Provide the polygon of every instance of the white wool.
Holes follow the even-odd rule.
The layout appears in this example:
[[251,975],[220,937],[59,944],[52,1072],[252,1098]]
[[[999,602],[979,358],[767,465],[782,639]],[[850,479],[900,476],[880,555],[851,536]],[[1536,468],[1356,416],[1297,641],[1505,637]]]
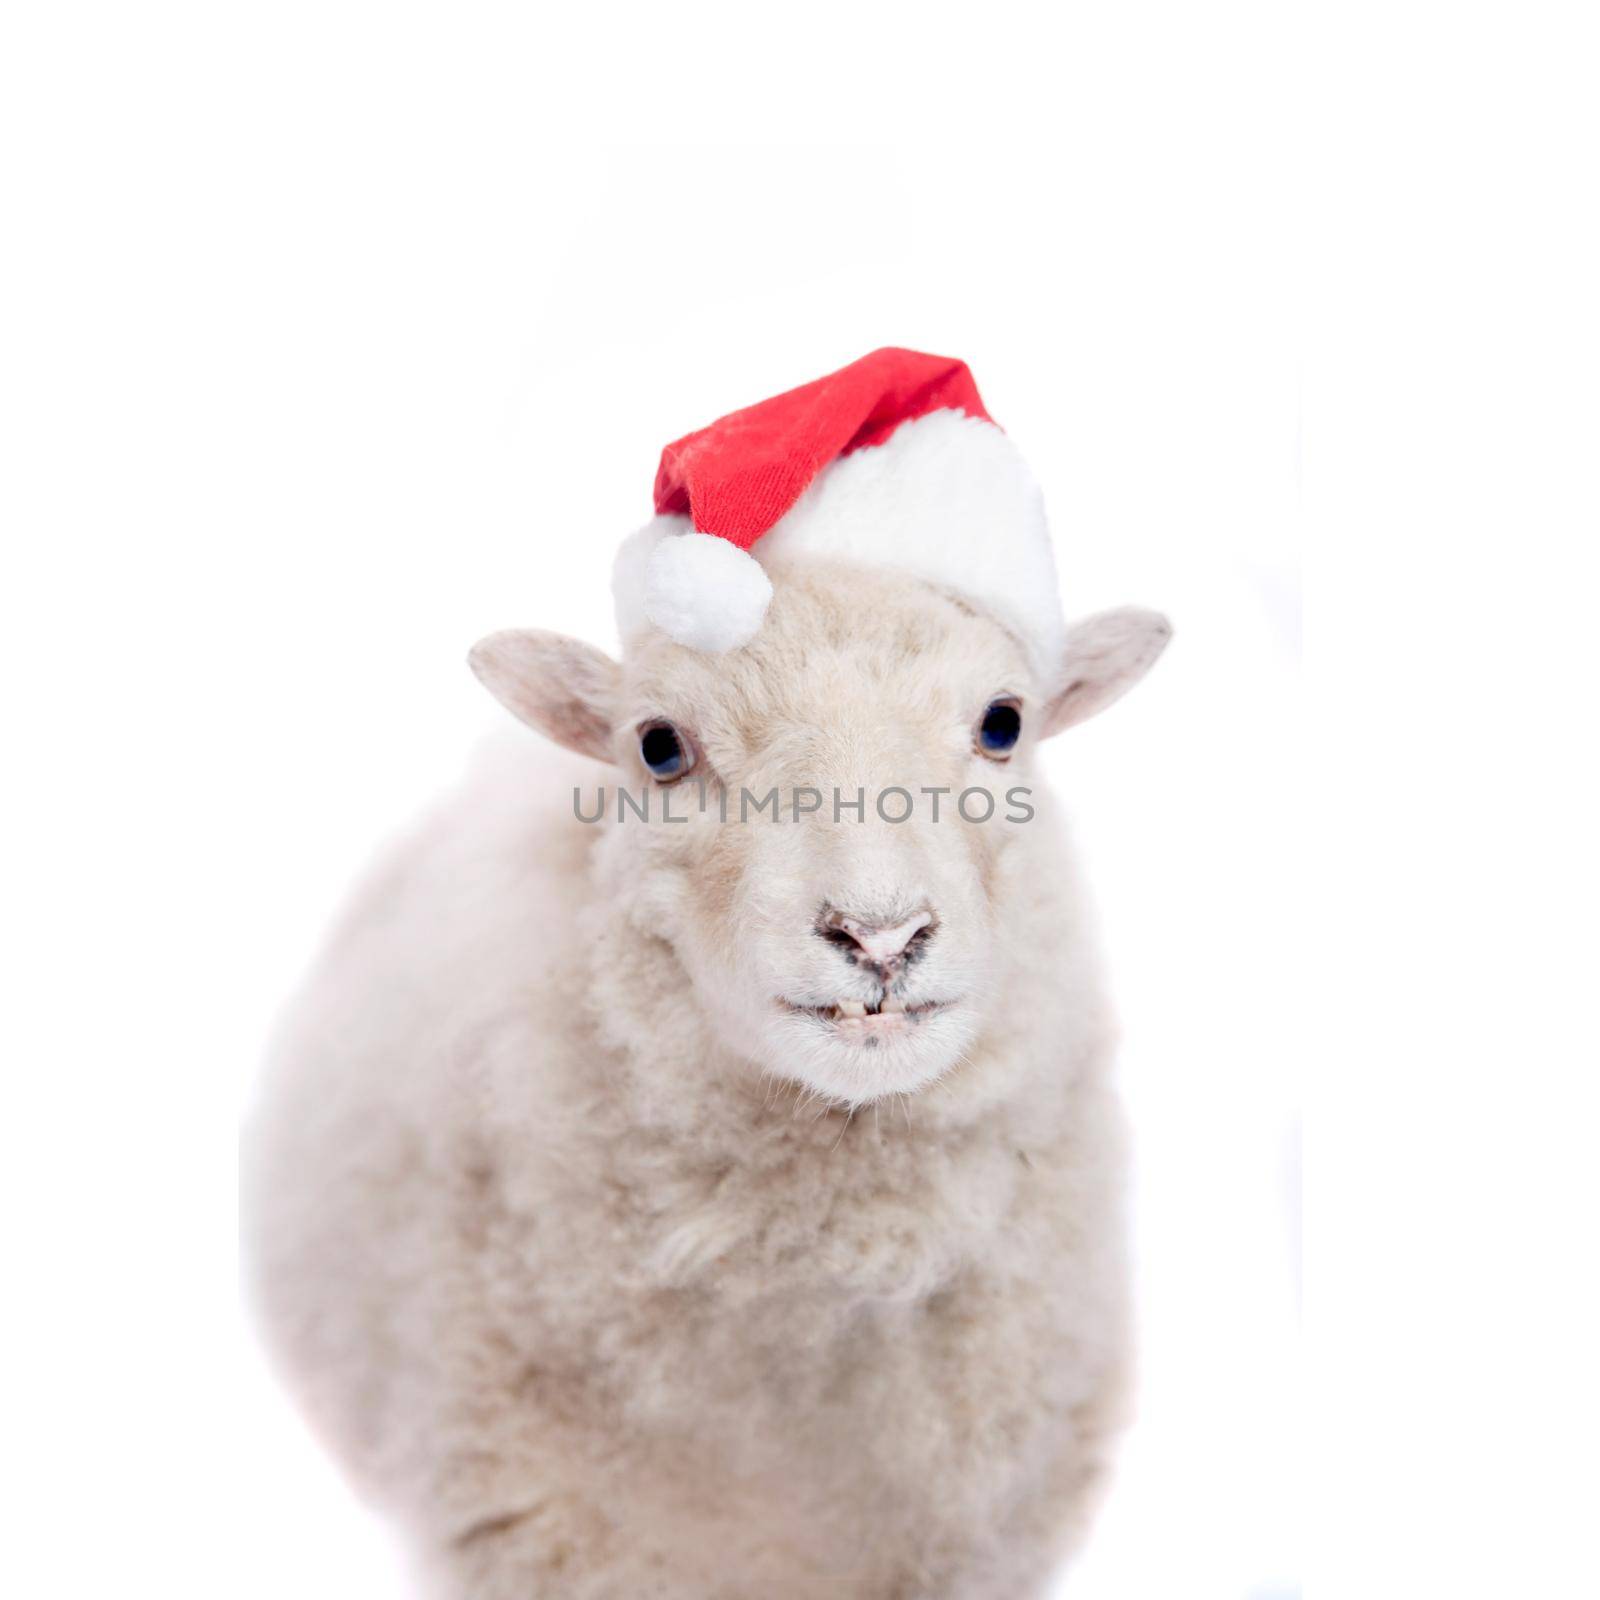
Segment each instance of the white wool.
[[760,628],[772,595],[771,583],[761,565],[728,540],[695,532],[662,538],[654,544],[644,574],[643,610],[647,619],[680,644],[715,655],[746,645]]
[[[1014,638],[984,615],[898,576],[810,560],[776,562],[769,619],[746,650],[708,657],[646,630],[623,666],[549,635],[497,641],[489,677],[522,717],[588,748],[587,721],[671,714],[727,784],[1029,788],[1036,817],[1020,826],[932,823],[835,825],[827,815],[727,825],[694,810],[691,781],[676,786],[678,826],[615,821],[615,785],[648,781],[623,738],[624,766],[581,763],[520,728],[376,872],[338,928],[281,1033],[245,1151],[242,1207],[251,1283],[271,1347],[321,1438],[406,1535],[439,1600],[743,1599],[754,1594],[1021,1600],[1042,1593],[1062,1553],[1082,1538],[1122,1417],[1125,1329],[1120,1120],[1109,1078],[1112,1034],[1085,900],[1031,749],[1051,723],[1051,701]],[[826,1004],[868,992],[849,954],[815,932],[823,902],[888,922],[925,905],[938,925],[904,982],[907,1002],[938,998],[948,1009],[867,1052],[773,1000]],[[1023,699],[1026,735],[1004,765],[953,737],[1001,687]],[[1108,625],[1089,625],[1073,713],[1107,698],[1150,653],[1104,649]],[[574,820],[573,785],[612,797],[605,826]]]
[[[1054,681],[1066,633],[1052,548],[1040,491],[1020,453],[1000,429],[987,421],[944,409],[903,424],[881,445],[863,449],[830,464],[784,517],[755,544],[752,554],[760,564],[791,555],[826,557],[902,572],[962,596],[989,611],[1022,641],[1041,680]],[[767,593],[757,588],[738,549],[725,540],[693,535],[688,517],[657,517],[623,543],[612,571],[620,637],[633,640],[649,621],[691,648],[721,652],[746,643],[764,615]]]

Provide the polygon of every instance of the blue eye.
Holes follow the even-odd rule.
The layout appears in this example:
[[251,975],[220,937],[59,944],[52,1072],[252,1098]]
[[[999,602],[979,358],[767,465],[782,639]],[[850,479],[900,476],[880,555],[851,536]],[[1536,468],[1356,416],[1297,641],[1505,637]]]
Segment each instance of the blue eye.
[[661,721],[646,724],[640,731],[640,755],[646,766],[659,781],[668,782],[679,778],[691,768],[693,760],[688,743],[671,724]]
[[980,723],[976,742],[981,753],[996,757],[1004,757],[1012,751],[1020,738],[1021,726],[1021,710],[1019,702],[1010,697],[993,701],[986,710]]

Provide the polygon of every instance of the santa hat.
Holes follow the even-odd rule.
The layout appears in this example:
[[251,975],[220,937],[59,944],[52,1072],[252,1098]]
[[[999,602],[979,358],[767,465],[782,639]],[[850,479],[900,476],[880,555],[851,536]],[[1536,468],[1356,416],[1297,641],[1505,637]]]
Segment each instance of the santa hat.
[[1054,677],[1065,632],[1050,541],[1039,490],[1017,450],[989,417],[969,370],[958,360],[887,347],[828,376],[734,413],[666,447],[655,484],[655,518],[625,542],[617,557],[613,583],[620,631],[625,641],[652,624],[685,646],[718,654],[745,645],[760,627],[772,593],[762,562],[781,553],[825,556],[903,572],[962,596],[992,614],[1020,638],[1042,678]]

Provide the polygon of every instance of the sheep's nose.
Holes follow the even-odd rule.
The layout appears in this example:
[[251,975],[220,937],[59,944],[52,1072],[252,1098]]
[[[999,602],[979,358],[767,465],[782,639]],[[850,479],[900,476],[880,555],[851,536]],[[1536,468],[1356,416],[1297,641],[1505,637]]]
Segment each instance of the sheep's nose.
[[849,960],[876,971],[885,981],[918,954],[932,936],[936,923],[932,909],[925,907],[908,917],[892,922],[850,914],[830,905],[824,908],[817,925],[820,935],[844,949]]

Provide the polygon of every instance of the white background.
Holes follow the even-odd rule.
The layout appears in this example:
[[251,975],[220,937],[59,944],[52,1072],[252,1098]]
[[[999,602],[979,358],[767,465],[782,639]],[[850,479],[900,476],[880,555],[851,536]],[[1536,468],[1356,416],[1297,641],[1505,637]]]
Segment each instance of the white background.
[[[1126,1031],[1123,1073],[1137,1132],[1143,1410],[1095,1541],[1064,1590],[1078,1599],[1597,1593],[1596,1033],[1595,652],[1597,374],[1594,53],[1574,7],[1185,5],[608,8],[593,14],[333,2],[309,6],[12,6],[0,33],[0,353],[6,787],[0,1208],[6,1278],[0,1590],[20,1595],[383,1596],[402,1593],[386,1534],[348,1496],[264,1371],[235,1302],[234,1133],[264,1033],[351,873],[441,783],[496,715],[461,664],[471,640],[501,624],[552,626],[607,643],[611,549],[644,515],[659,447],[709,419],[892,342],[963,356],[1046,486],[1070,612],[1131,600],[1170,611],[1178,640],[1145,688],[1054,751],[1103,907]],[[1300,1107],[1307,1078],[1309,1384],[1299,1377]],[[1309,695],[1300,688],[1300,543],[1311,547]]]

